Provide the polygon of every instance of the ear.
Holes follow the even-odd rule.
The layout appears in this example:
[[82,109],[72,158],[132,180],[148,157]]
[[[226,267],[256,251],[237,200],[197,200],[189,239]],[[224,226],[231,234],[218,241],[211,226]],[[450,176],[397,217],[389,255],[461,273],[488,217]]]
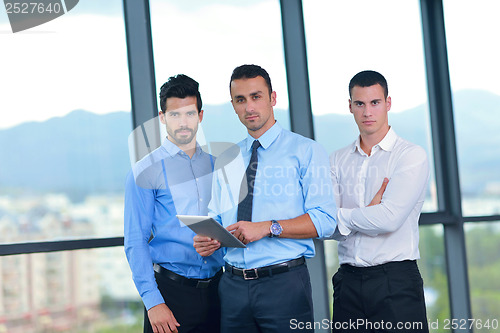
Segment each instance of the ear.
[[161,111],[160,110],[159,115],[161,123],[166,124],[165,114]]
[[231,104],[233,107],[234,112],[237,114],[236,108],[234,102],[234,101],[231,97],[230,103],[231,101]]
[[390,111],[392,104],[391,98],[389,95],[386,100],[386,107],[387,111]]
[[271,105],[274,107],[276,104],[276,93],[274,90],[271,94]]
[[352,102],[350,98],[348,101],[349,105],[349,109],[350,113],[353,113],[352,108]]
[[204,112],[205,111],[201,110],[198,115],[199,119],[199,123],[201,123],[203,118]]

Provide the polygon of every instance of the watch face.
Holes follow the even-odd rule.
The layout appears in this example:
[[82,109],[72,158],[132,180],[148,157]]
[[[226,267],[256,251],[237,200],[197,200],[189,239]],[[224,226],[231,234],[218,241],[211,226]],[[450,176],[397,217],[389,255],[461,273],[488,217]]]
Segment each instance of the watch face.
[[280,224],[278,223],[273,223],[271,226],[271,233],[274,235],[280,235],[282,231],[282,228]]

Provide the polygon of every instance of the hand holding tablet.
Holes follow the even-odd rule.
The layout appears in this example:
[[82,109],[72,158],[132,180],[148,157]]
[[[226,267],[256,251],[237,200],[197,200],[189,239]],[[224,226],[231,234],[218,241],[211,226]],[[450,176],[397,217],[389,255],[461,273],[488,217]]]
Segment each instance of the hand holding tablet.
[[235,237],[220,224],[216,221],[208,216],[181,215],[177,215],[177,218],[187,226],[194,232],[198,235],[203,236],[207,236],[212,238],[220,242],[222,247],[231,247],[244,248],[246,247],[240,240]]

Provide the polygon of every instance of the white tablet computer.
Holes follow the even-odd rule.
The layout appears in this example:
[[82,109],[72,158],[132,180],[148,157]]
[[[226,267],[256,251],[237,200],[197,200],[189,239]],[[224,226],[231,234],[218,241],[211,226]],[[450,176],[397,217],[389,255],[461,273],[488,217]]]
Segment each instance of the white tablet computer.
[[176,215],[178,219],[182,222],[198,235],[210,237],[217,240],[221,243],[221,247],[230,247],[245,248],[246,246],[238,239],[228,231],[220,224],[216,221],[208,216],[180,215]]

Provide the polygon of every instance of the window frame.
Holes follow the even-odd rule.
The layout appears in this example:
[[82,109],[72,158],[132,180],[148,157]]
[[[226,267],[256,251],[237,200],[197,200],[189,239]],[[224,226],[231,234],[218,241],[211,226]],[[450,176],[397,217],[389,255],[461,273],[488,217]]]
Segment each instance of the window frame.
[[[422,213],[419,221],[420,225],[442,224],[444,229],[445,250],[450,302],[451,318],[472,318],[465,246],[464,223],[500,221],[500,215],[476,216],[463,216],[457,159],[456,138],[454,129],[452,96],[451,91],[442,0],[420,0],[424,48],[427,77],[430,116],[438,197],[438,212]],[[156,117],[157,106],[151,31],[149,1],[123,0],[132,106],[132,117],[133,129]],[[285,60],[289,97],[291,130],[314,140],[313,118],[311,108],[303,14],[301,0],[280,0]],[[123,246],[124,237],[110,237],[56,241],[4,244],[0,244],[0,256],[23,254]],[[329,310],[324,250],[322,242],[316,241],[317,255],[310,262],[311,277],[316,277],[312,284],[317,286],[312,295],[319,306],[315,306],[316,318],[329,318]],[[150,136],[151,146],[158,146],[160,142],[159,132],[154,137]]]

